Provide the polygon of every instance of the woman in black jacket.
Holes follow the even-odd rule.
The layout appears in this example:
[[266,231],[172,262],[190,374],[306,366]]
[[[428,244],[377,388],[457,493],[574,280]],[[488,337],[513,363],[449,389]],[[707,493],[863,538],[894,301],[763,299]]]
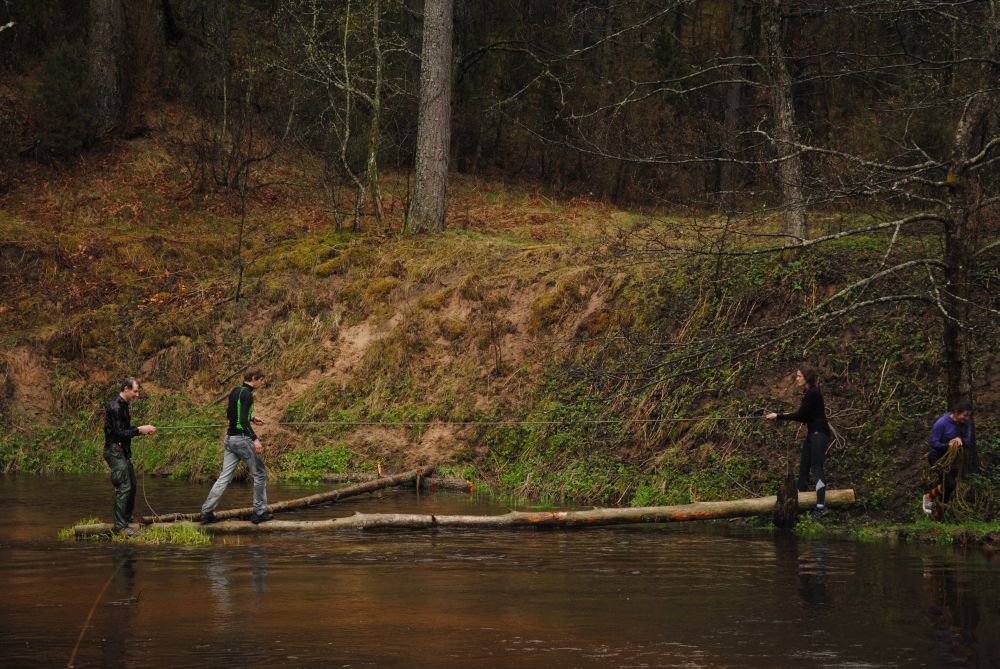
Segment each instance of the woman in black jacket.
[[816,384],[817,378],[816,370],[807,365],[802,365],[797,369],[795,379],[798,387],[805,389],[799,409],[795,413],[781,414],[772,412],[765,415],[767,420],[790,420],[804,423],[807,428],[807,434],[801,447],[798,486],[798,491],[806,491],[810,468],[816,481],[816,511],[819,515],[825,512],[825,501],[824,464],[826,449],[831,439],[831,430],[826,419],[823,395]]

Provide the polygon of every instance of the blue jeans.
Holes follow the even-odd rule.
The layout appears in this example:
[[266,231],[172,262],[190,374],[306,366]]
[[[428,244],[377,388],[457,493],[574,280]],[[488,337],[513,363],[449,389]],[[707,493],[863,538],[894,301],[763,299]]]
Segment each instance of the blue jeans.
[[253,478],[253,513],[260,515],[265,513],[267,505],[267,496],[266,491],[267,475],[265,465],[259,455],[255,452],[253,439],[245,435],[227,435],[224,444],[224,456],[222,472],[212,488],[202,507],[202,513],[208,513],[214,511],[233,477],[238,464],[242,459]]

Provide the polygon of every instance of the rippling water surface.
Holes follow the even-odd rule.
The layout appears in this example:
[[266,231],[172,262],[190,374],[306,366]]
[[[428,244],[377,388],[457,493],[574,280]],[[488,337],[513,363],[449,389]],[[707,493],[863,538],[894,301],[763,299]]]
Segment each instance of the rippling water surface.
[[[85,666],[106,667],[730,667],[1000,667],[1000,562],[978,552],[801,539],[747,533],[730,526],[652,526],[564,531],[473,531],[465,530],[349,532],[218,539],[209,547],[172,548],[57,541],[56,531],[86,516],[110,517],[111,486],[104,478],[0,478],[0,667],[23,667]],[[354,512],[503,513],[508,507],[460,494],[397,491],[297,514],[297,518],[330,517]],[[209,486],[146,478],[146,497],[158,512],[197,510]],[[272,502],[315,492],[316,488],[270,486]],[[251,498],[249,487],[233,485],[222,506],[242,506]],[[136,511],[147,511],[141,490]]]

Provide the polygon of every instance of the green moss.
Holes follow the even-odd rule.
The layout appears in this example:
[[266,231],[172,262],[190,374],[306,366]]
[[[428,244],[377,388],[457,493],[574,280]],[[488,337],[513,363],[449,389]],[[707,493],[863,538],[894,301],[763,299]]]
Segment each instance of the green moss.
[[377,304],[386,301],[391,293],[401,284],[400,279],[392,276],[375,278],[369,282],[365,291],[365,301],[369,304]]
[[440,310],[446,304],[452,293],[452,289],[447,288],[425,294],[420,297],[417,302],[422,309],[433,310]]
[[342,260],[338,258],[336,258],[320,263],[314,269],[315,274],[320,277],[327,277],[336,274],[342,274],[344,271],[344,264]]
[[1000,540],[1000,521],[982,521],[957,524],[940,522],[925,518],[921,518],[914,522],[906,524],[879,523],[863,525],[850,530],[850,536],[860,540],[889,540],[948,545],[973,545],[985,543],[997,544]]
[[341,290],[339,294],[339,299],[347,306],[353,308],[360,307],[365,296],[368,283],[367,280],[357,280],[345,285]]
[[131,537],[120,534],[112,535],[111,539],[112,543],[123,543],[147,545],[166,545],[195,546],[212,544],[211,539],[206,532],[199,527],[191,524],[180,524],[169,527],[147,526],[140,527],[136,536]]
[[531,312],[530,327],[535,331],[544,330],[550,328],[563,319],[571,309],[580,303],[584,298],[587,278],[590,270],[578,269],[569,272],[558,281],[555,286],[538,297],[532,305]]

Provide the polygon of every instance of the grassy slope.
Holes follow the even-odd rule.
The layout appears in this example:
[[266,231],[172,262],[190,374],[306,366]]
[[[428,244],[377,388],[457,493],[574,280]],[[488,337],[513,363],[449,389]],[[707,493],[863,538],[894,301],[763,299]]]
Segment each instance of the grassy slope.
[[[761,407],[794,407],[787,373],[802,356],[818,361],[838,438],[829,457],[828,476],[835,487],[854,487],[868,511],[900,520],[914,517],[926,429],[942,408],[943,386],[935,337],[918,314],[899,308],[816,330],[742,357],[724,335],[745,324],[773,322],[830,295],[885,248],[880,239],[855,239],[797,259],[766,258],[735,267],[682,258],[648,264],[624,262],[620,234],[643,217],[589,201],[559,202],[500,184],[456,177],[452,187],[449,231],[440,236],[405,237],[369,222],[365,233],[338,232],[321,196],[305,186],[263,188],[254,196],[247,218],[243,300],[234,302],[238,203],[224,193],[197,195],[188,186],[183,165],[156,141],[143,138],[61,172],[37,171],[0,201],[0,244],[5,282],[1,365],[0,466],[6,470],[101,472],[100,402],[112,394],[116,377],[139,372],[149,392],[132,414],[163,426],[219,424],[222,408],[214,402],[234,384],[233,374],[252,361],[269,371],[269,386],[258,394],[269,467],[279,476],[312,478],[326,471],[361,470],[432,462],[476,478],[502,492],[641,505],[770,494],[797,440],[793,428],[776,429],[758,418]],[[213,475],[220,459],[217,427],[200,430],[167,430],[136,443],[137,461],[145,470],[195,478]],[[684,363],[673,348],[625,344],[622,333],[675,344],[716,337],[730,363],[677,378],[670,373]],[[998,458],[992,384],[983,388],[979,427],[987,463]],[[388,228],[398,231],[406,184],[389,179],[384,193]],[[644,231],[672,235],[671,219],[644,223]],[[647,423],[586,422],[620,416],[668,420]],[[429,422],[429,426],[344,425],[338,422]],[[271,177],[303,183],[294,169],[284,166]],[[628,380],[657,364],[641,383]]]

